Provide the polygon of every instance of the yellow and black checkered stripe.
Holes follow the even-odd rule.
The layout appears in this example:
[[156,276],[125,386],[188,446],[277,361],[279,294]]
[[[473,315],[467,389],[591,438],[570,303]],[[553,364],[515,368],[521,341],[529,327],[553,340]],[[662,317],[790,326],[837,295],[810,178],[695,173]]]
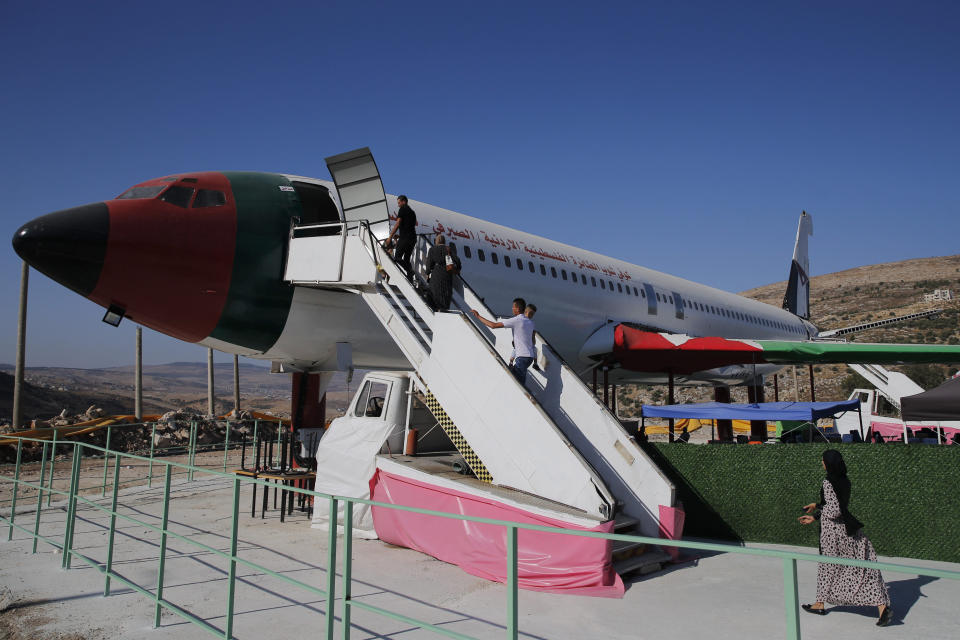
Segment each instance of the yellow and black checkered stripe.
[[473,450],[432,393],[428,391],[425,397],[427,406],[465,461],[476,477],[481,481],[487,483],[492,483],[492,476],[478,456]]

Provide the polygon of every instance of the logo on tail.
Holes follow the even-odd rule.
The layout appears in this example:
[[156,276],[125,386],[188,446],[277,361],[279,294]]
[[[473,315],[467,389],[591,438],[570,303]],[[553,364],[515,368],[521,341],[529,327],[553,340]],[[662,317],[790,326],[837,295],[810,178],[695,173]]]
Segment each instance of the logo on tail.
[[808,237],[813,235],[813,228],[812,217],[803,211],[799,221],[792,263],[786,292],[781,307],[802,318],[809,319],[809,308],[810,304],[809,291],[809,275]]

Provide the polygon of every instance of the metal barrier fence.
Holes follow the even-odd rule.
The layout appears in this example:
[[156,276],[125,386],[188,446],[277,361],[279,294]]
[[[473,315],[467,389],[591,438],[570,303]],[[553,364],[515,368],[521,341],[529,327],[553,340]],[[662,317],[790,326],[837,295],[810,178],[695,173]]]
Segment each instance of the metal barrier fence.
[[[0,476],[0,481],[13,484],[10,517],[0,516],[8,527],[7,541],[12,540],[14,528],[32,537],[34,554],[41,540],[61,551],[62,568],[69,569],[73,558],[81,560],[104,576],[104,597],[110,594],[111,580],[116,580],[154,601],[154,627],[160,626],[161,610],[166,609],[218,637],[233,638],[235,589],[239,564],[326,599],[324,639],[334,638],[338,536],[336,526],[328,527],[326,589],[320,589],[238,556],[239,505],[241,484],[271,486],[268,481],[166,460],[115,451],[86,443],[72,442],[72,468],[67,489],[56,489],[44,483],[49,440],[18,438],[14,476]],[[352,609],[356,608],[462,640],[476,640],[471,637],[403,614],[353,599],[351,595],[353,506],[359,504],[505,527],[507,572],[506,635],[512,639],[518,639],[518,530],[527,530],[698,550],[771,557],[782,560],[787,639],[800,639],[797,569],[797,561],[817,562],[960,580],[960,572],[888,563],[844,559],[805,553],[746,548],[733,545],[670,540],[639,536],[578,531],[434,511],[361,499],[330,495],[291,486],[287,490],[312,498],[316,506],[321,499],[327,502],[331,523],[337,522],[340,503],[344,505],[343,561],[341,584],[341,638],[350,639]],[[186,609],[164,598],[164,574],[168,538],[174,538],[229,561],[225,629],[219,629]],[[181,468],[191,482],[196,471],[232,480],[232,503],[230,549],[229,554],[169,529],[171,480],[174,468]],[[150,463],[164,466],[164,484],[161,523],[159,527],[118,511],[121,458]],[[114,538],[118,518],[159,533],[160,537],[156,585],[152,591],[113,571]],[[72,548],[78,502],[110,515],[106,562],[100,562]],[[81,495],[79,489],[80,470],[84,451],[102,454],[106,469],[112,456],[114,462],[110,508]],[[66,517],[62,541],[39,534],[44,494],[55,495],[66,497]],[[39,484],[20,479],[22,449],[25,442],[39,442],[43,447]],[[37,498],[32,529],[16,523],[17,498],[21,487],[36,490]],[[192,463],[195,455],[188,453]]]

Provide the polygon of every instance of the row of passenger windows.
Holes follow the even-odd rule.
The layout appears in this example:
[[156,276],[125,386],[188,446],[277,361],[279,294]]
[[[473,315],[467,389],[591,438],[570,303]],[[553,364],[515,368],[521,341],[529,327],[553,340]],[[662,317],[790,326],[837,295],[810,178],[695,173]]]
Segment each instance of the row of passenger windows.
[[[693,310],[787,331],[801,335],[805,332],[802,327],[791,325],[785,323],[701,303],[680,298],[680,305],[687,310]],[[644,289],[589,275],[589,282],[591,286],[607,290],[645,299],[647,295]],[[551,277],[558,278],[576,284],[588,285],[588,276],[570,271],[569,276],[567,270],[550,266],[549,270]],[[505,268],[512,268],[514,264],[519,271],[523,271],[525,267],[523,260],[504,254],[501,259]],[[542,276],[547,276],[548,268],[542,263],[536,265],[531,261],[527,261],[526,268],[531,273],[539,272]],[[655,292],[656,300],[666,304],[675,304],[674,296]],[[500,264],[501,258],[496,252],[491,251],[488,256],[493,264]],[[487,258],[485,249],[477,249],[476,254],[479,262],[485,262]],[[470,246],[463,245],[463,256],[470,259],[474,256]],[[457,250],[456,243],[451,242],[450,246],[453,251]]]

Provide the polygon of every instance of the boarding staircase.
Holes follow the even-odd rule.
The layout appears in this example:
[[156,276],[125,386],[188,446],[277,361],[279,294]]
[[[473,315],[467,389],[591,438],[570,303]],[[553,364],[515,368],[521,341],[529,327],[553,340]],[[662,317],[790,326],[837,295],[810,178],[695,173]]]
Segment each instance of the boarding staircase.
[[862,376],[877,389],[878,393],[888,400],[897,410],[901,411],[901,397],[922,393],[924,389],[906,375],[899,372],[887,370],[881,366],[872,364],[848,364],[851,369]]
[[[345,223],[292,227],[285,279],[296,285],[341,289],[361,296],[409,362],[432,411],[478,479],[525,492],[581,510],[604,522],[617,516],[617,532],[658,535],[661,507],[673,507],[675,488],[623,429],[618,420],[591,392],[542,336],[536,336],[539,370],[531,369],[526,386],[519,384],[508,368],[510,329],[489,330],[470,314],[472,308],[489,318],[495,316],[478,295],[458,277],[450,313],[432,311],[412,281],[380,246],[387,225],[349,217],[354,212],[385,214],[385,197],[371,156],[364,170],[361,151],[359,158],[348,153],[328,160],[346,218]],[[635,546],[618,545],[614,550],[615,568],[622,573],[632,569],[651,570],[667,557],[661,550],[639,553]],[[414,270],[421,270],[428,243],[420,240]],[[358,184],[364,190],[360,194],[350,191]],[[339,164],[347,164],[348,171],[341,171]]]

